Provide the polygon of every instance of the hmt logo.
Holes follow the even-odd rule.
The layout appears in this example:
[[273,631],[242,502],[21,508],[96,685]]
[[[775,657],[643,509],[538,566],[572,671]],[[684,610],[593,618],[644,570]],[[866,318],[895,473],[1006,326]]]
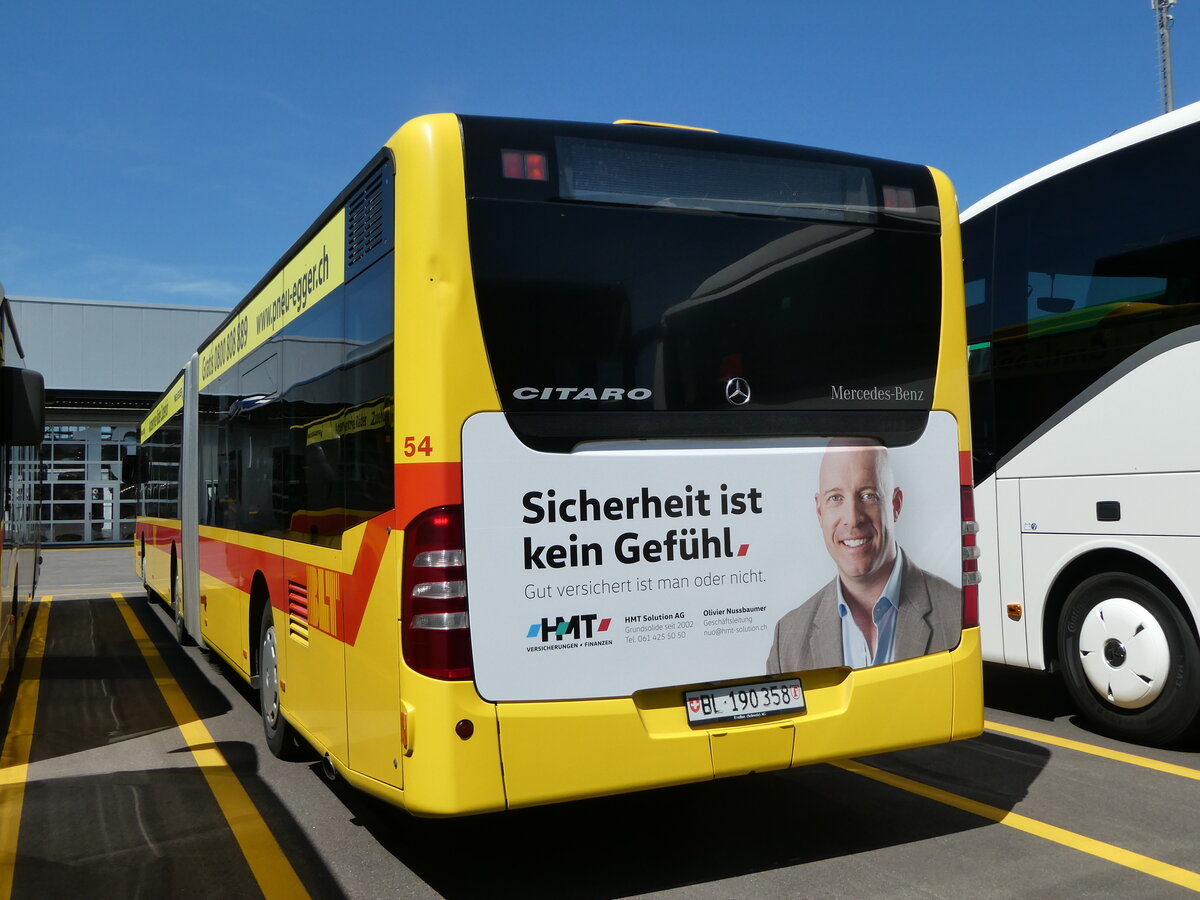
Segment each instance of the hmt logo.
[[544,617],[538,622],[531,624],[527,633],[527,639],[539,638],[544,643],[552,640],[561,641],[568,637],[573,640],[590,639],[607,631],[611,623],[611,618],[602,618],[597,614],[577,614],[566,618],[559,616],[552,620]]

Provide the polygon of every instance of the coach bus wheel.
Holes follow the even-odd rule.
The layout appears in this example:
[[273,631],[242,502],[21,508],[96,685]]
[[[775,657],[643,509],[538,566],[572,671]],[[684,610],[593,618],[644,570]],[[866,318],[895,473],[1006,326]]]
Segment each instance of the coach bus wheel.
[[1161,590],[1139,577],[1121,573],[1106,573],[1086,579],[1069,594],[1059,624],[1059,653],[1068,690],[1084,715],[1103,730],[1123,739],[1152,744],[1165,744],[1184,736],[1196,724],[1200,708],[1200,649],[1183,615]]
[[272,609],[269,603],[264,607],[260,631],[259,667],[260,681],[260,706],[266,742],[272,753],[280,759],[293,759],[298,753],[298,743],[294,732],[283,716],[280,708],[276,634],[273,622]]

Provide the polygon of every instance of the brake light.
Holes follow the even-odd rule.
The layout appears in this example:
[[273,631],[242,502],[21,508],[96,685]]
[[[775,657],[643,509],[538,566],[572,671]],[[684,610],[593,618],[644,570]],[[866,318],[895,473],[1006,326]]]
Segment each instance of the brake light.
[[503,177],[510,179],[538,181],[548,181],[549,177],[547,154],[541,152],[513,150],[501,150],[502,171]]
[[978,586],[980,579],[978,564],[979,549],[976,544],[976,538],[979,528],[975,518],[973,490],[969,484],[961,486],[962,550],[963,618],[962,627],[974,627],[979,625],[978,596]]
[[893,209],[901,211],[915,212],[916,208],[915,192],[912,187],[896,186],[888,186],[884,185],[882,190],[885,209]]
[[401,612],[402,646],[405,662],[417,672],[444,680],[464,680],[473,677],[467,604],[463,513],[460,505],[433,508],[417,516],[405,529]]

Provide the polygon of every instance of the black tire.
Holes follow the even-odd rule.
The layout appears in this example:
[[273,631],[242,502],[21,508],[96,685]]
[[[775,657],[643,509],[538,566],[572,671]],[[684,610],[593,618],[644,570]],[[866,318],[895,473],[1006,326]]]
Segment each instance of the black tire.
[[295,759],[299,755],[300,745],[293,728],[288,724],[281,711],[278,688],[277,647],[271,607],[268,602],[264,607],[261,621],[259,655],[259,688],[260,706],[266,743],[274,756],[281,759]]
[[181,584],[181,579],[175,559],[173,557],[171,573],[171,588],[170,607],[174,621],[174,630],[177,641],[180,645],[188,645],[193,643],[187,630],[184,617]]
[[1143,578],[1123,573],[1106,573],[1088,578],[1069,594],[1059,622],[1058,645],[1066,686],[1084,716],[1104,732],[1124,740],[1154,745],[1168,744],[1188,735],[1200,724],[1200,648],[1184,616],[1163,592]]

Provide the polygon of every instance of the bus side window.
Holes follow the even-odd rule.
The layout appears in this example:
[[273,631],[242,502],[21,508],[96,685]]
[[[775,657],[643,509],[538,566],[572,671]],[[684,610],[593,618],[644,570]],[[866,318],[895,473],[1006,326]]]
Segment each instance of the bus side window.
[[982,477],[993,472],[995,460],[995,438],[992,378],[992,285],[995,212],[989,209],[963,226],[964,266],[970,395],[973,409],[986,413],[976,417],[973,426],[973,459],[976,475]]

